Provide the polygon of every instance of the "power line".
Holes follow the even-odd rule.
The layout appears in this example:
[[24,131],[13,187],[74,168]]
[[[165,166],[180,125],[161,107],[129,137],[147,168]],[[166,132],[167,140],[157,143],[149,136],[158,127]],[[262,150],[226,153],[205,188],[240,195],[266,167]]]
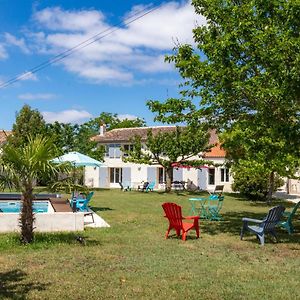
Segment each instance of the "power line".
[[158,9],[162,4],[154,7],[148,10],[148,7],[145,8],[133,14],[124,21],[119,22],[115,24],[110,28],[98,33],[76,45],[45,61],[34,67],[22,74],[14,77],[7,81],[0,84],[0,89],[4,88],[27,77],[28,76],[37,72],[71,55],[75,52],[82,49],[87,47],[92,44],[121,29],[118,25],[128,25],[140,19]]

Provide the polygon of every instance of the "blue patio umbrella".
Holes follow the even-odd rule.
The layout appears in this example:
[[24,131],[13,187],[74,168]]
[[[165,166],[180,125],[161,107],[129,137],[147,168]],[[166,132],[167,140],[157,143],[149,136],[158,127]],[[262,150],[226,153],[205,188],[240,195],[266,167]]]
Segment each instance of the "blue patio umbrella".
[[[82,154],[78,152],[70,152],[63,155],[52,160],[53,163],[64,163],[68,162],[70,163],[75,167],[79,167],[83,166],[84,167],[86,166],[99,167],[104,165],[101,162],[94,159],[86,155]],[[72,199],[74,196],[75,191],[73,190],[72,195]],[[75,171],[74,169],[73,175],[75,176]]]
[[94,159],[86,155],[82,154],[78,152],[70,152],[68,153],[63,155],[52,160],[52,162],[57,163],[62,163],[69,162],[73,165],[77,167],[84,166],[88,166],[99,167],[103,165],[100,161]]

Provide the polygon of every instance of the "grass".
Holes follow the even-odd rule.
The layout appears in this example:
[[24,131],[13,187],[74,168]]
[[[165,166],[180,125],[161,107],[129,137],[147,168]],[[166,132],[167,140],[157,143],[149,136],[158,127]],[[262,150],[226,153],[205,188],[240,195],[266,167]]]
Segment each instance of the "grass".
[[[96,212],[110,224],[112,228],[98,229],[87,229],[82,233],[78,233],[86,239],[85,246],[76,241],[77,233],[37,234],[35,243],[28,246],[19,246],[17,234],[0,234],[0,299],[58,299],[102,299],[285,299],[300,299],[299,279],[300,275],[300,221],[295,221],[296,233],[290,236],[282,230],[278,230],[280,242],[275,244],[269,237],[264,247],[260,247],[254,235],[246,235],[243,241],[239,240],[241,218],[245,216],[260,218],[264,216],[269,208],[264,202],[248,202],[236,195],[226,195],[222,211],[223,221],[219,222],[200,221],[200,239],[196,239],[194,232],[189,233],[186,243],[173,236],[165,241],[164,236],[168,222],[163,218],[161,203],[168,201],[175,202],[183,206],[184,215],[189,214],[188,194],[184,193],[177,194],[125,192],[113,191],[97,191],[91,204]],[[292,206],[284,202],[287,207]]]

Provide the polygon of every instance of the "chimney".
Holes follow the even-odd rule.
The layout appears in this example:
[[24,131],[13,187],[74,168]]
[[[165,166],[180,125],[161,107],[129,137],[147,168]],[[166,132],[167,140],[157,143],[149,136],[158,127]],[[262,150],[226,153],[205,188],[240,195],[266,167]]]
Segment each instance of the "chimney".
[[99,134],[100,136],[104,136],[104,135],[106,131],[106,126],[103,122],[102,124],[101,122],[99,130]]

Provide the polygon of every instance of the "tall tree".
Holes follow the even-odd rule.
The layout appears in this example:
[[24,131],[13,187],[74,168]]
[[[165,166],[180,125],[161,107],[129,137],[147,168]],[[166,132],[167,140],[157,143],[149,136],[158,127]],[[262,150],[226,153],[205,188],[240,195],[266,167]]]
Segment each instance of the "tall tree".
[[96,142],[91,140],[91,137],[95,136],[98,132],[99,128],[96,132],[93,127],[92,122],[94,120],[92,120],[79,126],[75,137],[75,151],[77,151],[84,154],[94,158],[95,159],[101,161],[103,161],[104,157],[105,149],[103,146],[98,147]]
[[46,125],[47,129],[47,133],[52,139],[57,148],[63,153],[73,151],[76,147],[76,136],[78,132],[79,125],[75,124],[74,125],[69,123],[60,123],[56,121],[55,123],[49,124]]
[[144,148],[140,137],[137,135],[133,141],[134,146],[132,151],[126,151],[129,156],[123,157],[124,161],[152,165],[159,165],[163,167],[166,173],[166,186],[165,188],[168,193],[171,189],[171,184],[174,165],[180,165],[199,166],[209,162],[199,158],[198,154],[208,151],[213,146],[209,144],[209,132],[199,127],[176,127],[173,131],[167,132],[159,132],[155,134],[149,129]]
[[84,125],[89,128],[94,135],[98,133],[100,124],[105,124],[107,130],[110,130],[118,128],[127,128],[138,127],[142,127],[146,126],[145,121],[144,119],[138,118],[133,119],[123,118],[125,119],[120,119],[116,113],[114,113],[102,112],[99,116],[85,123]]
[[227,159],[233,165],[232,172],[234,179],[234,189],[244,191],[244,194],[254,195],[259,193],[265,196],[270,201],[274,190],[283,185],[283,181],[279,179],[278,173],[282,176],[288,176],[296,173],[297,162],[298,158],[286,151],[289,147],[288,141],[285,136],[278,137],[274,136],[272,129],[254,124],[248,124],[248,122],[237,122],[230,130],[225,132],[220,135],[220,139],[223,140],[223,147],[227,149]]
[[59,171],[67,171],[68,167],[51,163],[57,152],[51,139],[40,136],[32,137],[28,136],[27,139],[27,143],[17,147],[13,144],[9,142],[2,149],[2,153],[0,157],[0,187],[4,188],[7,187],[21,189],[22,195],[22,207],[20,219],[21,229],[21,241],[26,244],[32,242],[34,237],[33,229],[34,221],[34,217],[32,204],[34,199],[33,190],[35,182],[40,178],[45,176],[49,177],[56,178]]
[[46,124],[41,113],[37,110],[32,108],[28,105],[24,105],[21,110],[17,113],[15,122],[13,125],[12,134],[9,138],[10,142],[16,146],[25,145],[28,141],[28,137],[30,136],[34,137],[40,134],[46,134]]
[[[193,122],[205,119],[211,126],[230,133],[236,130],[236,126],[242,127],[248,134],[248,139],[252,139],[258,134],[261,140],[257,143],[263,149],[260,153],[260,160],[269,171],[270,188],[269,197],[272,193],[274,174],[286,175],[286,169],[293,171],[295,167],[299,166],[300,134],[299,112],[300,108],[300,66],[299,62],[300,44],[300,2],[291,0],[252,0],[246,1],[224,0],[192,0],[196,13],[204,15],[207,21],[207,25],[197,27],[194,31],[194,39],[198,49],[194,50],[191,45],[182,45],[175,49],[175,54],[167,57],[167,61],[172,61],[185,81],[181,93],[184,99],[168,99],[164,104],[157,101],[150,101],[149,105],[152,110],[158,112],[157,119],[166,122],[182,121]],[[255,159],[255,146],[246,149],[251,159]],[[285,157],[280,164],[280,156]]]

